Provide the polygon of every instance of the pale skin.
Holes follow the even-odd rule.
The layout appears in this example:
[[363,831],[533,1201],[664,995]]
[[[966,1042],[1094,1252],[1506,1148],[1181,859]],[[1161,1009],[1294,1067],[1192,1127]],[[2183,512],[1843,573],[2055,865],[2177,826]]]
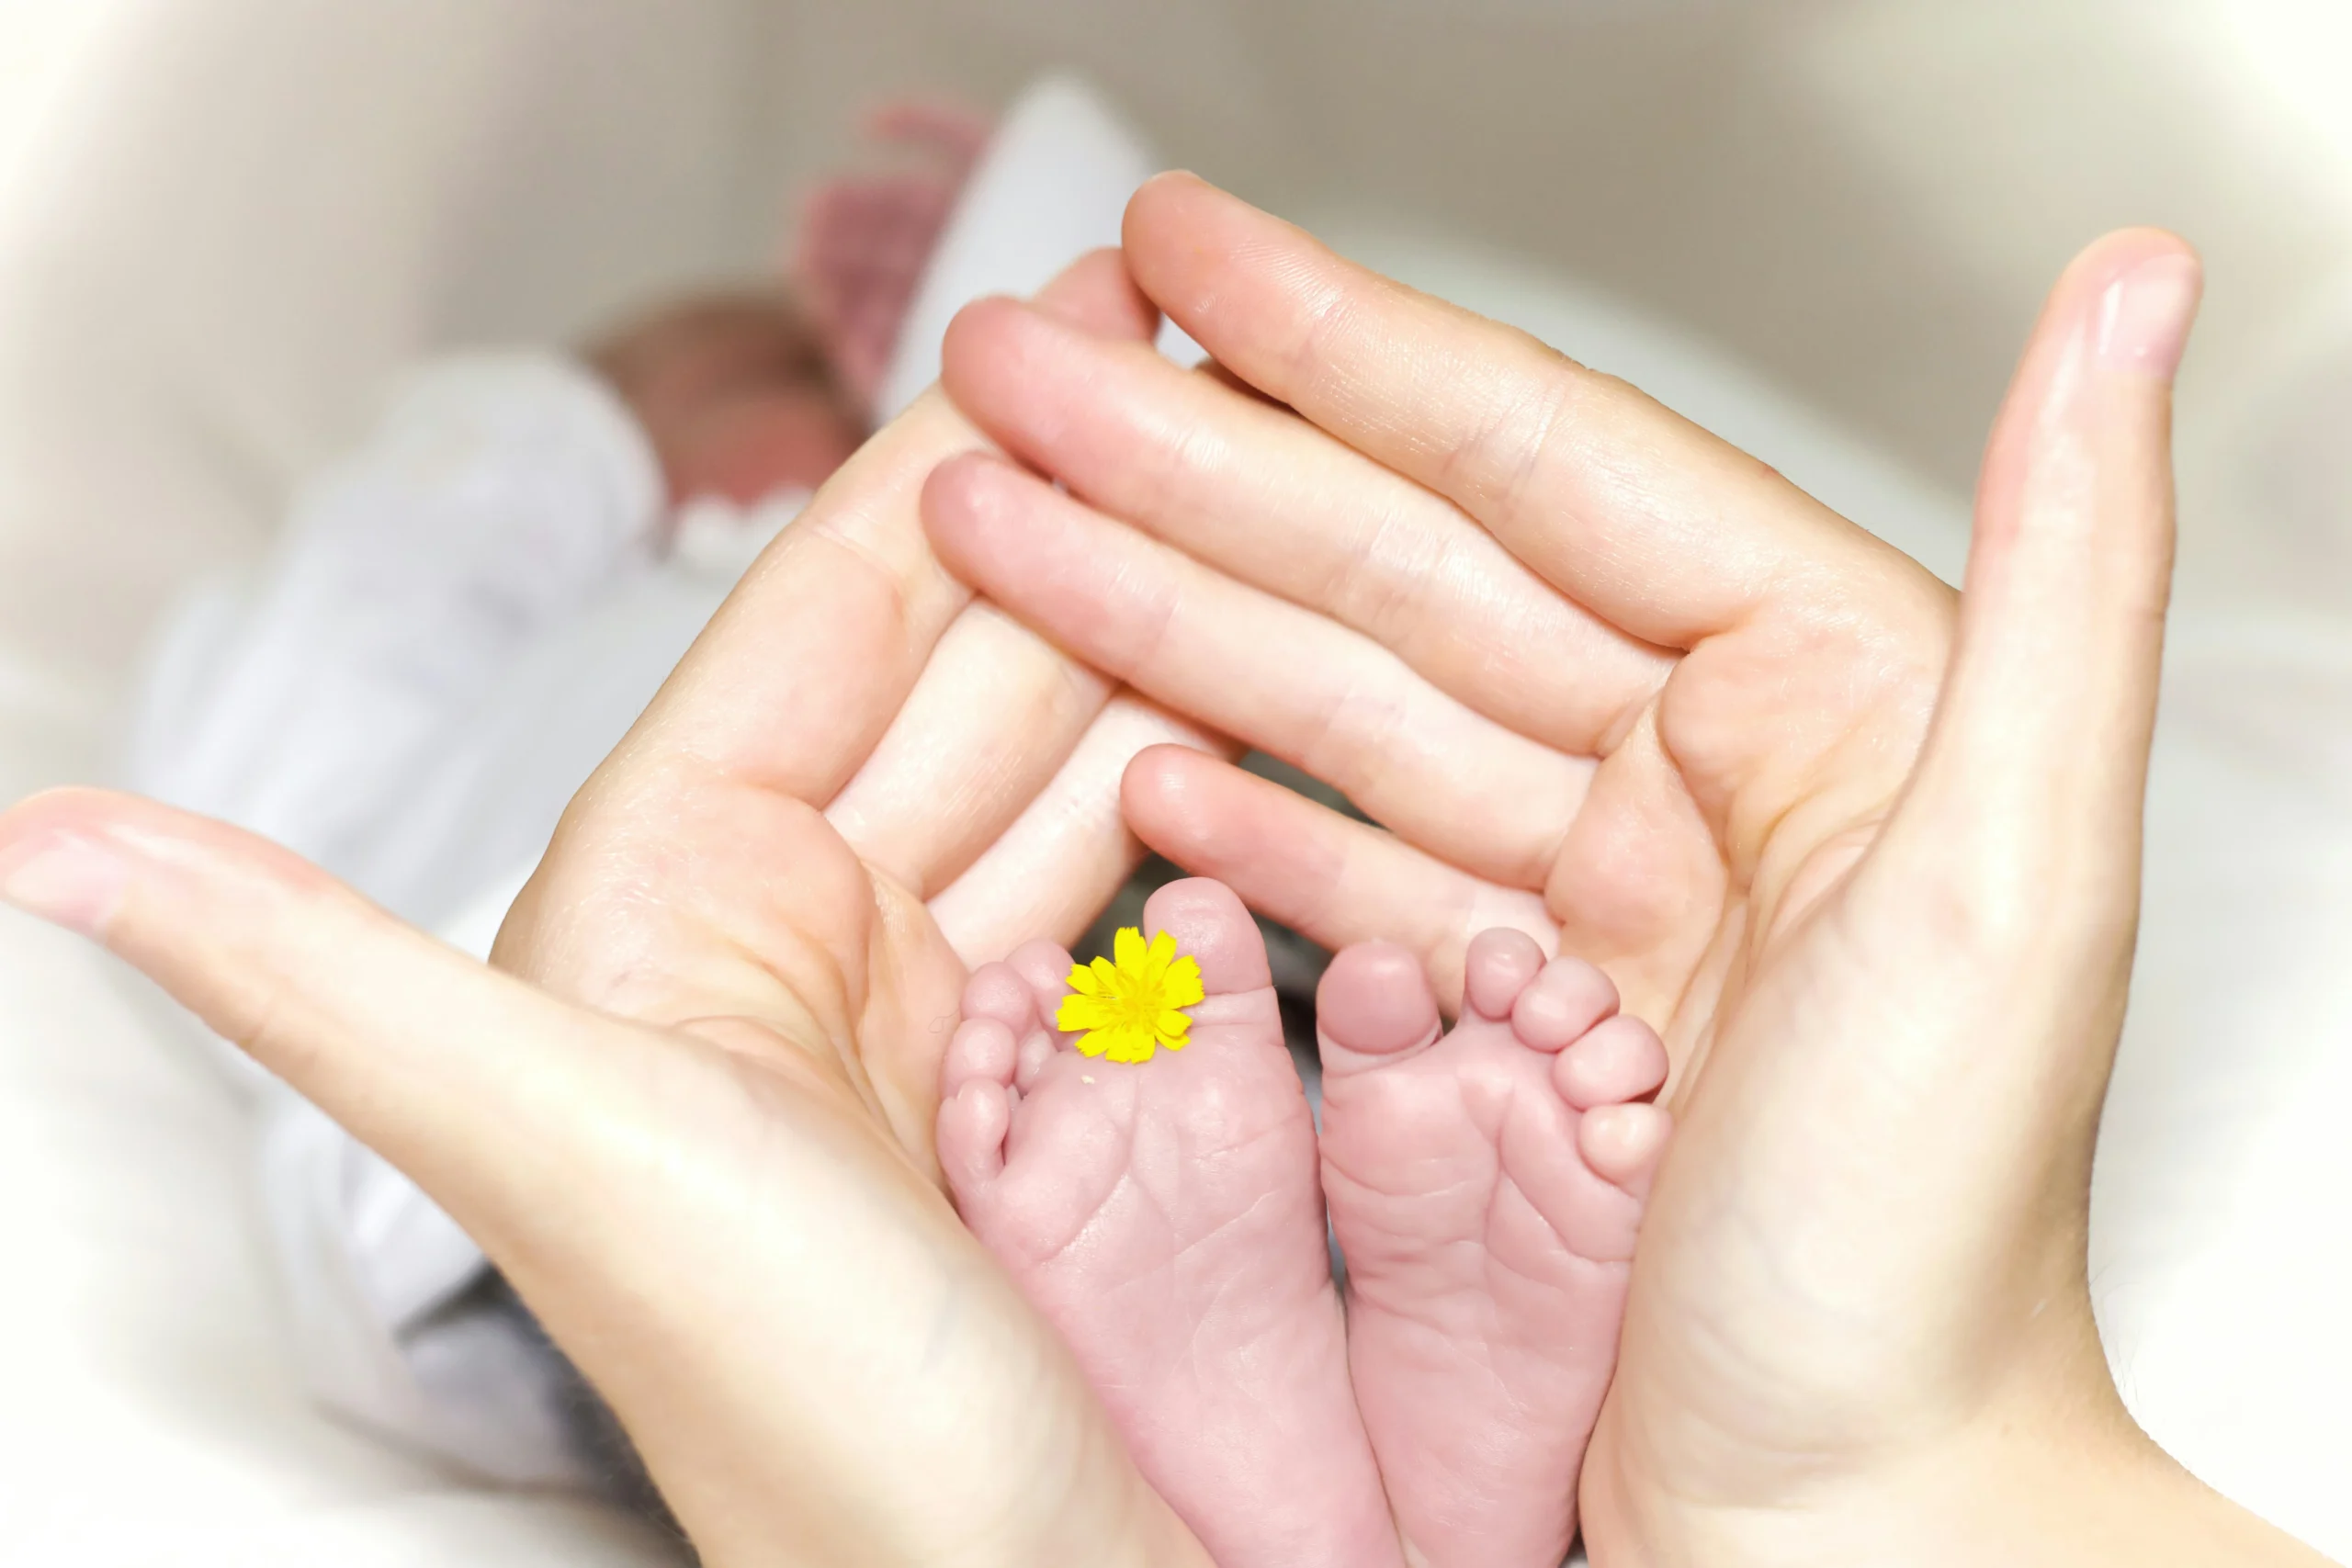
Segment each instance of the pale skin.
[[[1137,747],[1194,733],[1059,655],[939,570],[923,540],[917,503],[925,475],[979,437],[935,395],[866,445],[749,575],[625,743],[583,789],[485,968],[398,924],[300,861],[221,825],[98,791],[52,792],[0,818],[0,890],[101,938],[413,1175],[475,1235],[619,1413],[682,1524],[711,1563],[834,1562],[1206,1564],[1206,1555],[1140,1478],[1071,1359],[960,1223],[937,1185],[930,1138],[939,1066],[970,953],[1001,953],[1040,931],[1073,938],[1125,876],[1136,851],[1115,811],[1117,778]],[[1141,335],[1151,320],[1110,255],[1077,265],[1049,295],[1094,331]]]
[[[1585,1470],[1584,1522],[1597,1562],[2317,1561],[2180,1475],[2124,1419],[2089,1333],[2079,1241],[2088,1139],[2120,1012],[2137,874],[2137,808],[2169,543],[2165,354],[2134,350],[2184,331],[2191,292],[2142,270],[2184,254],[2161,235],[2110,240],[2069,272],[2030,346],[1988,465],[1966,616],[1933,581],[1700,433],[1515,337],[1347,269],[1295,233],[1192,184],[1160,182],[1130,215],[1129,253],[1144,287],[1238,374],[1337,436],[1463,503],[1442,516],[1521,597],[1378,570],[1337,518],[1290,509],[1325,566],[1363,561],[1374,650],[1468,647],[1514,604],[1576,627],[1633,675],[1581,694],[1536,685],[1527,707],[1560,706],[1559,758],[1651,682],[1614,773],[1517,755],[1544,778],[1591,777],[1560,840],[1594,858],[1547,901],[1541,833],[1409,848],[1299,818],[1295,855],[1265,834],[1290,808],[1195,760],[1135,747],[1183,728],[971,600],[923,547],[913,503],[923,472],[975,438],[935,400],[912,411],[827,487],[820,528],[786,534],[582,799],[501,946],[507,976],[458,960],[266,846],[158,807],[85,791],[40,798],[0,818],[0,886],[14,902],[100,937],[415,1174],[492,1251],[617,1407],[711,1561],[1204,1562],[1134,1473],[1073,1368],[960,1229],[929,1179],[933,1088],[963,962],[1082,921],[1132,852],[1103,806],[1123,774],[1136,824],[1296,924],[1331,935],[1402,931],[1457,992],[1464,944],[1493,900],[1591,949],[1683,1058],[1679,1151],[1652,1193],[1616,1384]],[[1374,813],[1426,839],[1478,783],[1408,764]],[[1316,742],[1317,711],[1238,716],[1204,692],[1201,718],[1301,754]],[[1388,735],[1440,756],[1474,725],[1425,702]],[[1162,641],[1125,671],[1147,690],[1179,690],[1182,645]],[[1109,288],[1096,327],[1139,335],[1140,313]],[[1248,584],[1246,541],[1198,551]],[[996,547],[967,538],[956,559],[982,577]],[[1368,687],[1333,650],[1301,665]],[[1269,479],[1305,472],[1302,457],[1250,460]],[[1472,689],[1484,660],[1430,682]],[[1217,609],[1230,638],[1264,630]]]
[[[1635,1100],[1663,1082],[1666,1052],[1647,1025],[1617,1014],[1614,989],[1589,964],[1544,957],[1523,932],[1492,931],[1471,944],[1466,1015],[1447,1033],[1419,961],[1400,947],[1369,942],[1337,954],[1317,989],[1323,1092],[1319,1134],[1285,1045],[1262,938],[1242,902],[1220,883],[1196,878],[1159,888],[1143,908],[1143,931],[1194,961],[1205,995],[1191,1009],[1189,1039],[1137,1062],[1103,1059],[1053,1026],[1072,959],[1053,942],[1033,942],[973,975],[944,1065],[937,1150],[961,1214],[1074,1352],[1148,1479],[1226,1568],[1556,1568],[1574,1538],[1574,1478],[1609,1381],[1641,1204],[1665,1140],[1666,1112]],[[1344,1317],[1327,1251],[1325,1199],[1349,1273]]]
[[[1965,608],[1923,570],[1637,394],[1510,333],[1351,268],[1300,233],[1184,176],[1148,186],[1129,210],[1126,254],[1144,288],[1259,399],[1051,329],[1016,306],[976,308],[949,346],[947,385],[1008,449],[1067,483],[1072,501],[987,459],[962,459],[933,485],[933,536],[957,570],[1108,671],[1346,787],[1396,832],[1368,830],[1208,760],[1153,752],[1127,775],[1129,817],[1149,842],[1329,943],[1402,929],[1435,974],[1457,976],[1466,937],[1499,910],[1606,967],[1678,1055],[1679,1137],[1645,1218],[1617,1378],[1583,1472],[1585,1537],[1597,1562],[2317,1560],[2179,1472],[2129,1421],[2098,1353],[2083,1269],[2089,1149],[2120,1022],[2137,901],[2140,807],[2170,563],[2169,389],[2199,288],[2195,260],[2170,236],[2135,231],[2095,245],[2063,277],[2030,343],[1987,455]],[[1219,661],[1245,651],[1263,667],[1308,672],[1277,689],[1219,679]]]

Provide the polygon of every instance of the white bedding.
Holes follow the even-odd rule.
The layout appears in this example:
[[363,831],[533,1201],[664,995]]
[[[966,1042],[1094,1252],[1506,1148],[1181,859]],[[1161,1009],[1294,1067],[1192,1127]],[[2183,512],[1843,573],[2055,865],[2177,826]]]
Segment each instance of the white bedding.
[[[297,476],[337,446],[392,367],[466,323],[546,332],[702,264],[755,254],[744,172],[774,165],[752,51],[827,35],[815,13],[780,28],[749,0],[677,4],[661,29],[626,22],[627,6],[523,0],[503,5],[316,7],[285,0],[95,0],[40,106],[0,122],[0,795],[103,772],[123,676],[163,596],[195,570],[254,547]],[[2340,1325],[2352,1320],[2352,1145],[2334,1128],[2352,1072],[2352,638],[2325,614],[2276,615],[2250,572],[2253,609],[2204,614],[2178,634],[2152,808],[2148,918],[2139,990],[2101,1150],[2093,1247],[2104,1326],[2133,1407],[2199,1472],[2340,1557],[2352,1557],[2352,1371]],[[207,1068],[170,1049],[151,1006],[84,946],[0,911],[0,1232],[9,1248],[0,1306],[0,1559],[51,1563],[636,1563],[664,1560],[641,1527],[563,1501],[490,1495],[334,1426],[302,1400],[250,1202],[243,1113]],[[1724,430],[1950,574],[1963,507],[1705,347],[1530,266],[1439,239],[1348,192],[1294,207],[1367,259],[1522,322]],[[2289,566],[2331,540],[2265,537]]]

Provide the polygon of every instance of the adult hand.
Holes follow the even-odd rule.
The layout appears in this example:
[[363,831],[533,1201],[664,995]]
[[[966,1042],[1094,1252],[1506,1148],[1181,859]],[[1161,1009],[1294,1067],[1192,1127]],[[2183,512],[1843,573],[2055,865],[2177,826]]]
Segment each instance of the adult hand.
[[988,458],[961,459],[934,481],[930,516],[944,554],[985,590],[1107,671],[1341,785],[1394,831],[1363,829],[1201,758],[1147,755],[1126,780],[1130,816],[1150,842],[1329,942],[1401,930],[1450,977],[1466,935],[1502,914],[1608,966],[1683,1055],[1678,1137],[1644,1226],[1618,1378],[1584,1473],[1585,1535],[1597,1562],[2312,1560],[2174,1470],[2129,1422],[2100,1358],[2084,1274],[2089,1154],[2123,1003],[2136,909],[2139,816],[2170,555],[2169,385],[2198,291],[2195,261],[2168,235],[2131,232],[2092,249],[2062,283],[2029,352],[1988,459],[1957,658],[1951,597],[1923,571],[1644,398],[1505,331],[1350,267],[1300,234],[1191,180],[1169,179],[1137,197],[1125,238],[1137,280],[1228,371],[1184,378],[1001,302],[973,310],[950,343],[947,385],[1009,448],[1069,484],[1065,497]]
[[[580,791],[500,936],[493,962],[569,998],[660,1025],[718,1019],[817,1042],[813,1068],[883,1121],[928,1173],[938,1069],[968,961],[997,956],[1039,934],[1070,941],[1109,899],[1140,853],[1117,813],[1117,779],[1130,757],[1152,742],[1213,743],[1196,730],[1106,681],[983,602],[934,559],[919,520],[919,493],[933,467],[981,439],[935,392],[862,448],[745,576],[630,734]],[[1146,342],[1156,319],[1107,251],[1076,265],[1040,302],[1078,330]],[[839,847],[854,856],[831,882],[819,873]]]
[[[618,1412],[707,1562],[1204,1562],[1197,1546],[1140,1479],[1065,1352],[960,1225],[934,1182],[930,1145],[937,1075],[968,952],[995,953],[1040,931],[1073,934],[1110,896],[1135,856],[1114,811],[1117,775],[1137,745],[1188,733],[979,604],[930,558],[916,513],[920,485],[936,460],[978,439],[934,394],[864,449],[762,558],[625,743],[582,792],[499,942],[500,961],[537,987],[457,957],[266,843],[140,800],[81,790],[39,797],[0,818],[0,893],[105,942],[420,1181],[483,1246]],[[1143,337],[1153,320],[1106,254],[1066,274],[1050,304],[1096,329]]]
[[1507,923],[1601,964],[1683,1060],[1695,1052],[1752,952],[1788,927],[1855,859],[1902,784],[1949,652],[1954,595],[1915,563],[1630,387],[1575,366],[1538,343],[1347,265],[1302,234],[1186,176],[1148,185],[1129,209],[1126,254],[1137,280],[1228,369],[1227,377],[1185,374],[1144,350],[1077,333],[1027,305],[988,300],[960,316],[946,344],[945,386],[1002,446],[1068,485],[1067,497],[989,455],[959,457],[933,480],[929,523],[944,559],[990,597],[1115,678],[1338,786],[1384,827],[1371,829],[1212,760],[1156,752],[1126,780],[1128,818],[1151,846],[1331,947],[1377,935],[1418,946],[1444,993],[1458,990],[1462,947],[1479,929]]

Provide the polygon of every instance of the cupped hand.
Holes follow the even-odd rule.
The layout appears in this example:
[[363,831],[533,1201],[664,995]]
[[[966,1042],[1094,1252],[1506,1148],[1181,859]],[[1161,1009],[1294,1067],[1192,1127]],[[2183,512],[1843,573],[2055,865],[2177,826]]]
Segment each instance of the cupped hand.
[[989,593],[1119,678],[1340,784],[1385,827],[1366,829],[1203,758],[1148,754],[1126,779],[1129,815],[1153,844],[1330,943],[1403,931],[1452,979],[1466,936],[1501,913],[1607,967],[1679,1052],[1679,1132],[1643,1229],[1618,1375],[1583,1478],[1585,1536],[1596,1563],[2312,1560],[2174,1470],[2131,1425],[2100,1357],[2084,1271],[2089,1155],[2122,1009],[2136,914],[2140,809],[2170,560],[2169,387],[2199,289],[2195,260],[2168,235],[2112,236],[2069,271],[2032,341],[1987,459],[1964,614],[1926,572],[1634,391],[1507,332],[1349,266],[1289,228],[1181,177],[1148,186],[1129,211],[1129,265],[1148,293],[1225,367],[1185,378],[1000,301],[968,312],[949,346],[948,387],[1010,450],[1068,484],[1064,496],[989,458],[961,459],[934,484],[929,516],[944,555]]
[[[968,953],[993,955],[1040,931],[1073,935],[1108,898],[1138,852],[1116,817],[1116,779],[1138,746],[1191,733],[980,604],[931,558],[916,507],[931,467],[979,437],[934,393],[860,452],[757,563],[625,742],[582,792],[498,942],[498,974],[400,925],[290,855],[222,826],[128,797],[77,790],[35,798],[0,818],[0,893],[105,942],[417,1179],[485,1248],[616,1409],[707,1562],[1204,1562],[1197,1547],[1142,1481],[1066,1354],[961,1226],[937,1187],[930,1142],[937,1077]],[[1049,306],[1094,329],[1143,337],[1153,320],[1109,254],[1078,264],[1049,293]]]
[[1148,843],[1329,946],[1378,936],[1417,945],[1445,995],[1458,993],[1462,947],[1480,929],[1506,923],[1600,964],[1686,1063],[1751,958],[1838,878],[1883,819],[1917,750],[1950,648],[1955,596],[1919,566],[1630,387],[1572,364],[1533,340],[1351,266],[1294,230],[1185,176],[1146,186],[1127,215],[1128,264],[1142,286],[1227,368],[1188,375],[1136,344],[1107,342],[1007,299],[967,309],[947,339],[944,385],[1005,449],[1068,486],[1067,496],[988,454],[957,458],[933,483],[929,521],[943,558],[983,592],[1105,672],[1339,787],[1381,826],[1370,828],[1208,758],[1156,752],[1126,780],[1127,815]]
[[[502,930],[493,962],[567,998],[647,1022],[792,1033],[807,1064],[894,1129],[908,1155],[928,1172],[938,1068],[967,965],[1040,934],[1070,941],[1109,899],[1141,852],[1118,815],[1117,781],[1129,758],[1154,742],[1211,745],[1209,738],[1088,669],[983,601],[937,562],[920,526],[919,496],[934,465],[981,440],[936,391],[861,449],[748,572],[641,718],[568,807],[549,852]],[[1108,251],[1079,263],[1041,299],[1041,308],[1077,329],[1145,341],[1156,319]]]

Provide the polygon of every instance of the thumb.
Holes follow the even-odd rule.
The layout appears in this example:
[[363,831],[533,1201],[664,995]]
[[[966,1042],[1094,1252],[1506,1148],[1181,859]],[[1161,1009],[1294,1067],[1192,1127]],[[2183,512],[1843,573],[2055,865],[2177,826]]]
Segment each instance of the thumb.
[[1915,780],[1881,844],[1890,861],[1931,865],[1977,936],[2024,937],[2061,967],[2127,965],[2137,900],[2142,802],[2156,698],[2175,529],[2170,435],[2173,378],[2200,296],[2201,272],[2193,252],[2169,233],[2143,229],[2109,235],[2077,257],[2052,291],[1996,425],[1984,466],[1954,658]]
[[564,1193],[584,1070],[615,1055],[587,1048],[602,1036],[618,1049],[650,1045],[627,1026],[569,1008],[403,925],[289,852],[238,829],[133,796],[75,788],[39,795],[0,815],[0,898],[102,942],[424,1187],[495,1255],[513,1234],[504,1217],[546,1213]]

